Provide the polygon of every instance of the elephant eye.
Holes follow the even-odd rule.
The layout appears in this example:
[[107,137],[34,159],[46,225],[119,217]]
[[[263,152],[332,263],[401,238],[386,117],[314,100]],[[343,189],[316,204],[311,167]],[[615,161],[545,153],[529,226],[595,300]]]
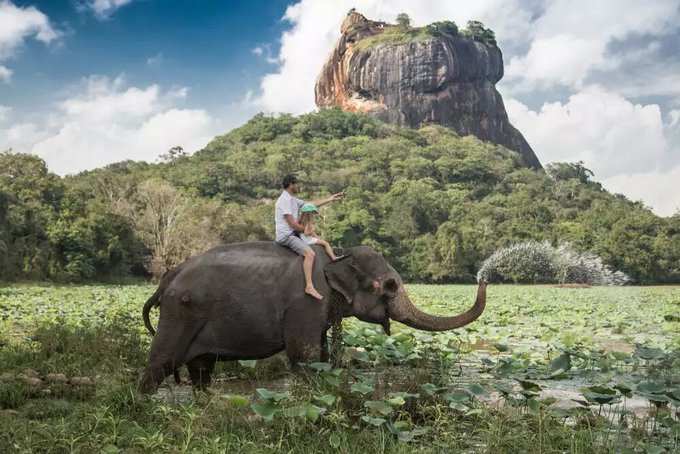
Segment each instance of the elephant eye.
[[385,294],[389,296],[389,297],[393,297],[397,295],[398,289],[398,284],[395,279],[391,278],[385,281],[383,287]]

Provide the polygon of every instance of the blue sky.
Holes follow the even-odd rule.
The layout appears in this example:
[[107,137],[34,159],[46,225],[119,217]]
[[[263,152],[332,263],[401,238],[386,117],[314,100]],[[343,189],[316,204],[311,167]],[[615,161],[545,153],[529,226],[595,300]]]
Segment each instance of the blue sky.
[[82,77],[92,74],[116,76],[123,73],[131,86],[143,86],[155,83],[165,86],[183,86],[192,89],[186,104],[217,110],[243,97],[243,93],[257,88],[258,80],[272,65],[264,60],[253,58],[252,49],[263,43],[275,44],[286,25],[281,20],[289,2],[276,0],[254,0],[246,2],[207,0],[164,1],[152,0],[132,2],[110,13],[110,17],[99,17],[90,9],[79,8],[75,0],[13,1],[17,7],[34,7],[46,15],[55,28],[63,33],[58,43],[47,46],[36,40],[28,39],[10,63],[13,73],[12,84],[0,84],[0,100],[23,112],[34,112],[65,88],[78,82]]
[[446,18],[464,26],[467,20],[480,20],[495,30],[505,60],[505,77],[498,85],[512,123],[521,130],[542,162],[582,160],[608,189],[642,201],[664,216],[674,214],[680,207],[680,0],[475,0],[254,0],[250,1],[184,0],[0,0],[0,148],[34,153],[44,158],[53,172],[68,174],[124,159],[154,160],[174,144],[192,152],[204,146],[211,138],[243,123],[258,111],[302,113],[314,110],[313,86],[320,69],[339,36],[339,25],[352,6],[371,19],[393,21],[399,12],[409,13],[415,26]]

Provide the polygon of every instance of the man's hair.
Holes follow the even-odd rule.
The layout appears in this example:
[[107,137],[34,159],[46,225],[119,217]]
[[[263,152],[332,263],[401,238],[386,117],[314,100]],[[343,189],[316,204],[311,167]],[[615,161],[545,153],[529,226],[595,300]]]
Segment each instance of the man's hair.
[[290,175],[286,175],[283,179],[282,184],[283,189],[287,189],[291,184],[296,184],[298,181],[296,176],[292,174],[288,174]]

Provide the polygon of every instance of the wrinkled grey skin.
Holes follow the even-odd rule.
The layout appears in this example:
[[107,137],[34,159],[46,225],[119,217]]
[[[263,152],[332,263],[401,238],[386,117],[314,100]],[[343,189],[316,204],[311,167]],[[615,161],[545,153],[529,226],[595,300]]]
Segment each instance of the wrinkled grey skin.
[[301,258],[291,251],[272,242],[249,242],[220,246],[188,260],[164,276],[158,289],[145,305],[143,312],[146,326],[154,334],[147,316],[151,307],[161,305],[158,328],[151,345],[148,364],[140,383],[140,392],[154,392],[163,379],[183,364],[187,365],[194,386],[203,387],[210,383],[210,377],[216,360],[244,360],[265,358],[284,350],[293,366],[300,362],[327,360],[326,332],[330,326],[330,304],[332,292],[339,292],[342,317],[354,316],[363,321],[382,325],[388,335],[390,318],[417,329],[440,331],[461,327],[475,320],[483,312],[485,304],[485,284],[481,282],[474,307],[455,317],[436,317],[419,311],[409,300],[400,277],[381,255],[369,247],[361,246],[346,250],[347,257],[332,263],[320,247],[314,246],[316,254],[314,280],[316,288],[325,298],[320,302],[304,293],[304,281]]

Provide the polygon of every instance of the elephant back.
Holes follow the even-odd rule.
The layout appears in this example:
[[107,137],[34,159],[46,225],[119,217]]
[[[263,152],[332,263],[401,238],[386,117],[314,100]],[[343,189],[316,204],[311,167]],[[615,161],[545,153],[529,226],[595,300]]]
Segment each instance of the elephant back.
[[[192,257],[181,265],[181,270],[169,285],[163,297],[164,301],[177,299],[177,317],[186,310],[195,316],[199,313],[205,314],[216,307],[215,302],[219,300],[219,307],[234,301],[262,301],[281,297],[285,295],[304,295],[304,276],[302,266],[302,258],[289,249],[273,242],[255,241],[220,245],[201,254]],[[319,246],[312,246],[317,253],[315,263],[315,281],[325,288],[323,268],[330,260]]]

